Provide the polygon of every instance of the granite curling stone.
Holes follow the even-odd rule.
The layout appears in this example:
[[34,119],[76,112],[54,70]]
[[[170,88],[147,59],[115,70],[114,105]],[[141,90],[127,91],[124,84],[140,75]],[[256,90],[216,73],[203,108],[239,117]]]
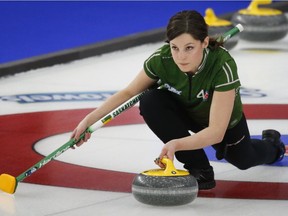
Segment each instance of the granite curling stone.
[[[205,12],[205,18],[204,16],[205,21],[208,26],[208,35],[211,37],[216,38],[220,36],[228,31],[234,27],[233,23],[227,20],[218,18],[215,14],[212,8],[207,8]],[[228,50],[230,50],[236,46],[238,42],[240,36],[236,35],[227,41],[226,41],[223,46]]]
[[242,24],[245,29],[245,31],[240,35],[240,39],[243,39],[249,41],[261,42],[270,41],[274,41],[279,40],[283,38],[287,35],[288,31],[288,19],[283,12],[279,10],[268,8],[260,8],[257,6],[267,4],[271,4],[272,0],[253,0],[250,4],[247,9],[240,10],[233,15],[231,21],[233,24],[238,23]]
[[132,185],[132,193],[135,199],[140,202],[145,204],[157,206],[172,206],[183,205],[187,204],[191,202],[197,197],[198,193],[198,185],[197,181],[188,171],[180,170],[176,170],[172,161],[164,157],[161,162],[166,165],[165,169],[157,169],[145,171],[137,175],[134,179]]

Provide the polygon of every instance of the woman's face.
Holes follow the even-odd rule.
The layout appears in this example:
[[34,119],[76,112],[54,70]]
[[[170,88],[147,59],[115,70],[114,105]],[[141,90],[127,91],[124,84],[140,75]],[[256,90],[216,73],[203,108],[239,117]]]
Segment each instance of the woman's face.
[[203,56],[203,49],[207,47],[209,42],[209,38],[207,36],[203,42],[199,40],[195,40],[190,34],[186,33],[185,33],[183,34],[182,34],[170,41],[170,47],[173,59],[181,71],[186,72],[191,72],[195,73],[197,70],[202,60]]

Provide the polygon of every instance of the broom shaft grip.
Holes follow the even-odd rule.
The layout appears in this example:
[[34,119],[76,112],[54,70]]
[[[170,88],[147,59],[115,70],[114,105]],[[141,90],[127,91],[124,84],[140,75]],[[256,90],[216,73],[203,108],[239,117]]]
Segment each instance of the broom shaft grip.
[[237,25],[225,33],[217,39],[218,41],[222,39],[224,43],[232,37],[239,33],[240,31],[241,33],[244,29],[244,28],[241,24],[237,24]]

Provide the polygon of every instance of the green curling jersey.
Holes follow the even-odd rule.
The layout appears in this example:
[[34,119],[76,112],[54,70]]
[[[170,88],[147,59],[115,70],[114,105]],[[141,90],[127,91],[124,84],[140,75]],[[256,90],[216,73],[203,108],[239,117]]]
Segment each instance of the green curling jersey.
[[159,85],[161,85],[163,89],[173,92],[175,97],[185,108],[192,119],[204,127],[207,127],[209,123],[209,115],[214,91],[227,91],[233,89],[236,91],[236,97],[232,114],[228,128],[234,127],[240,120],[242,116],[242,104],[239,92],[241,84],[237,72],[237,66],[234,60],[231,56],[228,51],[221,47],[214,50],[209,48],[204,49],[203,58],[198,70],[195,74],[190,74],[182,72],[175,63],[172,56],[169,44],[166,44],[152,54],[144,63],[144,70],[149,77],[158,81]]

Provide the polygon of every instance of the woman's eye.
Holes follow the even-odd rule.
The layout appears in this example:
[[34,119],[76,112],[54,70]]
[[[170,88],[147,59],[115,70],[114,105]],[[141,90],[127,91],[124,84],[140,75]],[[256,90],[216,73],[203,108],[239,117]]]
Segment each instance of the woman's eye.
[[175,46],[171,46],[171,49],[177,51],[179,49]]
[[186,48],[187,51],[193,50],[194,47],[193,46],[189,46],[187,47]]

